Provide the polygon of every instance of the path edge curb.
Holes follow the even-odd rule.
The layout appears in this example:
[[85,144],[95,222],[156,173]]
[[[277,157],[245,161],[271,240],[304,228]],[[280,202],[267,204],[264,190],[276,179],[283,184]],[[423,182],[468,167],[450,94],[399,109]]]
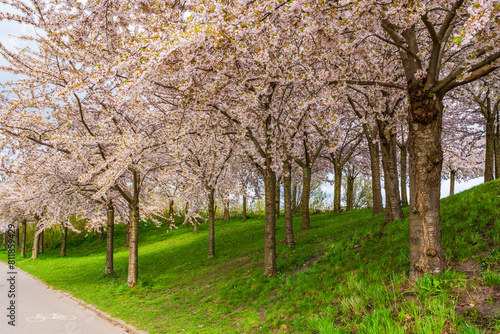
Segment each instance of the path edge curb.
[[92,312],[101,318],[111,323],[124,329],[129,333],[136,334],[149,334],[149,332],[137,329],[135,326],[129,324],[124,321],[98,309],[94,306],[86,302],[75,297],[71,294],[55,288],[49,285],[45,282],[39,278],[23,270],[16,266],[15,269],[42,283],[43,285],[57,293],[77,303],[81,306]]

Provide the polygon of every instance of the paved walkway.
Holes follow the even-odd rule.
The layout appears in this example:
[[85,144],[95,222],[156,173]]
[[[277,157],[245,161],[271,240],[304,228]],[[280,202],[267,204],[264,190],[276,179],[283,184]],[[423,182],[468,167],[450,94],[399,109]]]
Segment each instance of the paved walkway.
[[[9,266],[0,260],[0,334],[7,334],[120,334],[127,333],[122,329],[111,324],[67,297],[46,287],[45,285],[20,271],[14,270],[15,274],[10,274]],[[15,327],[8,324],[11,320],[8,316],[15,311]],[[11,290],[11,282],[14,282],[15,290],[15,297],[9,296],[9,290]],[[15,302],[13,312],[9,309],[11,301]]]

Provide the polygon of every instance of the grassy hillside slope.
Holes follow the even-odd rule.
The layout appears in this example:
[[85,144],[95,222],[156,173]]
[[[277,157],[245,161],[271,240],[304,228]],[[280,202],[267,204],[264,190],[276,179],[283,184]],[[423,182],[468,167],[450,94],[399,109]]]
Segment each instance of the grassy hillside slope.
[[[277,223],[278,278],[261,277],[262,270],[264,222],[262,218],[253,218],[244,223],[235,217],[230,222],[216,221],[216,259],[207,259],[208,231],[205,223],[197,233],[183,227],[166,234],[166,229],[143,223],[140,230],[139,267],[140,285],[128,289],[126,282],[128,252],[124,245],[124,229],[117,227],[115,262],[118,277],[105,277],[103,273],[105,258],[105,243],[97,244],[97,237],[93,235],[69,242],[67,258],[60,258],[57,247],[45,251],[38,260],[17,258],[17,265],[55,287],[67,291],[109,313],[151,333],[271,333],[275,332],[304,333],[500,333],[500,182],[491,182],[442,200],[443,241],[449,269],[439,277],[426,277],[414,284],[408,284],[408,220],[391,223],[382,230],[383,216],[371,217],[371,210],[361,210],[349,213],[316,215],[311,217],[311,230],[300,230],[300,217],[294,218],[297,247],[289,250],[284,244],[285,235],[283,217]],[[1,251],[0,258],[5,260],[7,252]]]

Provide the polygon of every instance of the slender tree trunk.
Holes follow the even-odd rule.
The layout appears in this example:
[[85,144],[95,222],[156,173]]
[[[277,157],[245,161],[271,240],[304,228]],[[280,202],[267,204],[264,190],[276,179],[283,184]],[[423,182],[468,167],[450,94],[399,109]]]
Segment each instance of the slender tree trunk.
[[265,187],[265,247],[264,264],[263,275],[265,276],[276,277],[277,273],[276,258],[276,241],[275,237],[276,221],[275,205],[276,177],[275,172],[270,169],[270,166],[265,166],[268,168],[263,171],[263,175]]
[[[185,208],[185,216],[187,216],[189,211],[189,203],[186,203]],[[185,227],[188,228],[189,228],[189,222],[186,218],[185,223]]]
[[19,230],[20,226],[18,225],[15,230],[15,249],[16,253],[19,247]]
[[280,205],[281,195],[280,190],[281,176],[277,178],[275,194],[275,201],[276,209],[275,207],[276,213],[276,218],[278,219],[280,216]]
[[104,233],[103,228],[104,230],[103,226],[100,226],[98,229],[98,243],[102,243],[104,239],[103,238],[103,231]]
[[169,201],[169,219],[170,223],[174,223],[174,203],[173,199]]
[[354,194],[354,183],[355,179],[354,177],[349,175],[347,178],[347,193],[346,207],[346,211],[351,211],[353,210]]
[[194,219],[194,230],[192,231],[197,232],[199,231],[199,224],[196,219],[195,221]]
[[284,190],[284,211],[285,219],[286,241],[286,245],[289,247],[295,247],[294,238],[293,226],[292,213],[292,203],[291,180],[291,165],[289,161],[284,162],[283,188]]
[[243,196],[243,202],[242,217],[242,221],[245,222],[247,221],[247,200],[246,196]]
[[138,285],[138,259],[139,237],[138,235],[139,231],[140,214],[139,201],[140,187],[141,181],[139,172],[133,169],[133,179],[132,183],[133,189],[133,197],[131,201],[129,201],[129,251],[128,278],[128,286],[131,287]]
[[486,138],[485,161],[484,182],[488,182],[494,180],[494,163],[495,147],[494,149],[495,141],[495,120],[493,116],[489,112],[489,117],[486,117]]
[[369,150],[370,156],[372,188],[373,206],[373,215],[376,215],[384,213],[383,203],[382,198],[382,194],[380,165],[380,153],[379,144],[375,143],[369,142]]
[[407,150],[406,146],[402,146],[404,147],[401,147],[400,152],[401,158],[400,156],[401,179],[400,183],[401,187],[401,192],[402,206],[408,206],[407,187]]
[[404,218],[401,203],[399,188],[396,152],[396,141],[395,136],[391,131],[386,123],[381,121],[377,121],[379,130],[379,134],[381,146],[382,162],[384,173],[384,186],[386,198],[385,224],[389,223],[395,220]]
[[22,221],[22,228],[21,253],[21,257],[25,258],[26,256],[26,235],[27,237],[26,229],[27,225],[26,221]]
[[297,185],[293,185],[292,200],[292,217],[294,217],[296,216],[297,202]]
[[342,174],[342,167],[338,165],[334,165],[334,178],[335,176],[334,185],[334,205],[333,212],[336,213],[340,213],[341,211],[341,194]]
[[33,249],[31,253],[31,258],[34,259],[38,259],[39,250],[38,248],[40,241],[40,234],[36,234],[36,227],[35,229],[35,236],[33,239]]
[[39,253],[42,254],[44,253],[44,230],[42,230],[42,231],[39,236],[40,236],[39,247]]
[[215,220],[215,201],[214,190],[210,188],[209,193],[209,206],[208,210],[209,228],[209,233],[208,254],[208,258],[214,258],[215,256],[215,228],[214,224]]
[[455,176],[456,172],[454,170],[450,172],[450,195],[454,195],[455,180]]
[[309,205],[310,199],[311,177],[311,169],[309,166],[305,166],[302,168],[303,176],[302,198],[301,209],[302,229],[310,229],[310,222]]
[[223,204],[224,208],[223,218],[225,221],[229,221],[230,219],[229,205],[229,201],[225,201]]
[[409,92],[410,99],[409,132],[410,200],[410,212],[409,216],[410,234],[410,267],[409,278],[413,281],[421,277],[426,273],[441,274],[445,268],[445,264],[441,238],[440,213],[440,197],[443,154],[441,144],[443,100],[437,97],[429,97],[428,92],[418,87],[410,87]]
[[107,275],[114,275],[114,219],[115,221],[114,212],[114,207],[111,201],[107,205],[107,219],[106,226],[107,224],[106,249],[106,260],[104,274]]
[[138,200],[134,202],[129,204],[129,254],[128,277],[128,286],[131,287],[137,285],[138,281],[138,228],[140,216],[139,213],[139,205]]
[[68,228],[67,227],[65,224],[62,224],[62,230],[61,245],[60,256],[65,257],[66,255],[66,250],[67,232]]
[[2,234],[2,249],[5,250],[6,248],[6,237],[7,233],[6,232]]
[[495,146],[495,177],[496,179],[500,179],[500,110],[496,110],[496,116],[497,120],[496,121],[497,126],[496,124]]

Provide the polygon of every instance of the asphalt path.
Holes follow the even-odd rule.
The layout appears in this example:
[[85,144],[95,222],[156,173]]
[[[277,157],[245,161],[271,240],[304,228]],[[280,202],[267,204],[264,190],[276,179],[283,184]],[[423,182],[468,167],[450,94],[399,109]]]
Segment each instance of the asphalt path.
[[[7,264],[0,260],[0,334],[7,334],[122,334],[126,332],[122,329],[109,323],[89,310],[81,306],[76,302],[49,288],[39,281],[16,269],[11,270]],[[15,326],[9,324],[13,319]]]

